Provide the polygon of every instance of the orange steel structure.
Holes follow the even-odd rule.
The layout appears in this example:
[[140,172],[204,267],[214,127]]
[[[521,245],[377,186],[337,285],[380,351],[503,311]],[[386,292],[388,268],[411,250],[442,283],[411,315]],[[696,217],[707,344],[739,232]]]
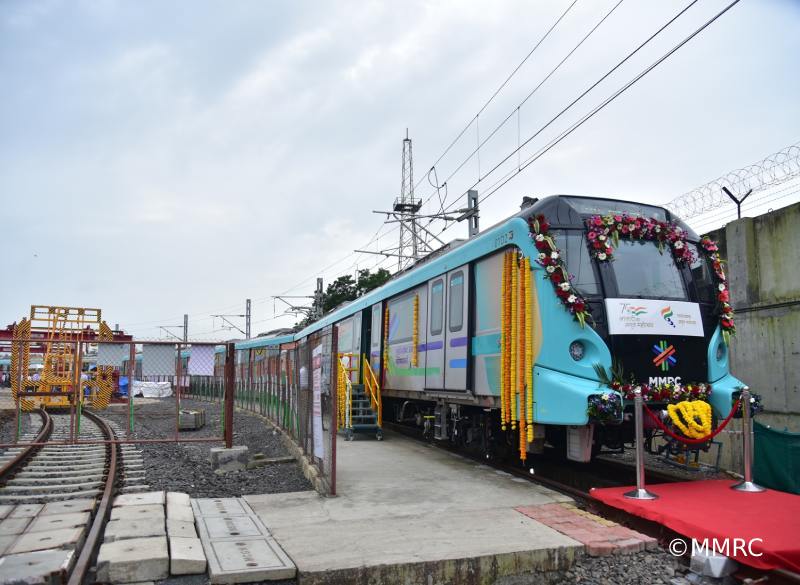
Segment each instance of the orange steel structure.
[[[113,388],[113,366],[98,366],[94,373],[83,372],[83,348],[85,342],[118,341],[127,336],[116,335],[102,319],[101,310],[93,308],[32,305],[29,316],[13,326],[11,345],[11,371],[17,374],[12,376],[12,394],[15,400],[19,397],[21,410],[32,410],[37,407],[64,408],[74,405],[80,407],[85,403],[100,409],[108,407]],[[31,361],[31,354],[43,355],[41,369],[35,370]]]

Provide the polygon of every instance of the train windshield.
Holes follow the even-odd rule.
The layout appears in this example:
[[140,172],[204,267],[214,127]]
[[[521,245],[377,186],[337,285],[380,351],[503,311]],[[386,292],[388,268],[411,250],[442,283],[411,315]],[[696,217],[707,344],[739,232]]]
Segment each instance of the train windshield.
[[618,296],[624,298],[650,298],[688,300],[687,291],[680,272],[668,250],[660,251],[655,243],[648,241],[620,240],[614,251],[613,270],[613,278],[616,284]]

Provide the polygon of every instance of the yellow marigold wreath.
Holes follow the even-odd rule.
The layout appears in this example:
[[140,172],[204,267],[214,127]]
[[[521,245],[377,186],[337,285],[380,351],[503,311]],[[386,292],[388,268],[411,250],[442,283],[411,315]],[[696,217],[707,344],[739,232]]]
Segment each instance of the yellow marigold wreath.
[[683,401],[677,404],[671,404],[667,406],[668,414],[672,422],[685,436],[695,439],[699,439],[706,436],[711,433],[712,419],[710,406],[707,402],[696,400],[698,401]]

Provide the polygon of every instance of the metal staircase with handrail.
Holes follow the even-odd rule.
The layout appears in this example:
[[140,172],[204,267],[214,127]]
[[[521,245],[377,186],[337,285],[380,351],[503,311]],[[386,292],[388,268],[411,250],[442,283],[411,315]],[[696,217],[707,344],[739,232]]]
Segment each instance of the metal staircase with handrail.
[[[383,436],[382,425],[382,414],[381,391],[380,386],[366,356],[352,353],[340,353],[337,360],[338,400],[338,413],[339,429],[344,430],[347,441],[353,440],[355,433],[375,434],[376,439],[382,440]],[[351,377],[353,373],[357,373],[361,370],[363,383],[353,383]],[[361,357],[361,369],[358,362]]]

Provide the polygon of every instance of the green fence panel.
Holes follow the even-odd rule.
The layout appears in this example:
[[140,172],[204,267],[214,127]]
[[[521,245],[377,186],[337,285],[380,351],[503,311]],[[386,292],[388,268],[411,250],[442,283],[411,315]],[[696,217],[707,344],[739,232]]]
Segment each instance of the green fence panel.
[[755,482],[765,487],[796,494],[800,494],[800,434],[777,430],[766,426],[754,421],[755,450],[753,475]]

